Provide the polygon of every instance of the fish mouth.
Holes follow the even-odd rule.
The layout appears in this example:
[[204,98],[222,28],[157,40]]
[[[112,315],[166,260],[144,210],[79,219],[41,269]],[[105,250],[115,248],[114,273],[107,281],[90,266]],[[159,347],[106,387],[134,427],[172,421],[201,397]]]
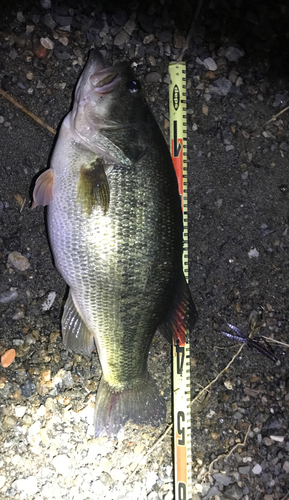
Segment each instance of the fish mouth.
[[95,66],[94,72],[90,75],[89,80],[91,85],[96,92],[100,94],[110,94],[121,80],[121,74],[128,66],[127,62],[119,63],[109,67],[105,67],[104,61],[101,53],[95,50],[91,50],[90,58],[93,62]]

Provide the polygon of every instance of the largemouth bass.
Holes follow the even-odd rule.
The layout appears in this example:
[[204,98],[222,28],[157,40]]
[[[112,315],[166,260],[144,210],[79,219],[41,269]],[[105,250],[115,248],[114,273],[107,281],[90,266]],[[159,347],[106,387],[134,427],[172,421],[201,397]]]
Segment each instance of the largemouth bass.
[[62,335],[66,348],[89,356],[96,346],[103,372],[96,398],[95,415],[95,436],[104,434],[113,435],[129,420],[137,424],[157,425],[165,421],[166,405],[147,369],[147,360],[151,341],[158,327],[172,338],[173,332],[193,324],[195,312],[190,293],[182,271],[182,215],[176,177],[168,148],[163,136],[142,96],[140,85],[128,63],[120,63],[106,68],[101,54],[93,50],[76,86],[73,108],[64,119],[52,154],[50,168],[38,177],[33,193],[34,205],[49,205],[47,215],[49,236],[56,267],[70,287],[62,318]]

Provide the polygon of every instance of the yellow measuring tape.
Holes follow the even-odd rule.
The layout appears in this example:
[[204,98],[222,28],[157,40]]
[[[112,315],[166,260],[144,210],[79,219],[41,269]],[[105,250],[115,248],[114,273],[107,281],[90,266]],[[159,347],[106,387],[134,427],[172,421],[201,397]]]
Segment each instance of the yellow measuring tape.
[[[174,456],[175,500],[187,500],[192,497],[191,454],[191,423],[190,400],[190,355],[189,332],[185,331],[185,340],[173,340],[173,395],[174,417]],[[187,147],[186,124],[186,64],[182,62],[172,62],[168,65],[171,82],[169,89],[170,133],[170,149],[178,181],[179,191],[182,200],[183,220],[183,269],[186,280],[188,281],[188,225],[187,202]]]

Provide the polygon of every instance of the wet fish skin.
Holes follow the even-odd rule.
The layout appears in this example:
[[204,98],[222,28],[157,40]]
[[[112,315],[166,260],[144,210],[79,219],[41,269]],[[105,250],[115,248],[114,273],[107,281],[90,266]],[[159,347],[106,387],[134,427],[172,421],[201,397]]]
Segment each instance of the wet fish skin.
[[[40,176],[34,191],[34,204],[48,204],[48,220],[49,236],[56,266],[70,288],[62,319],[62,332],[65,345],[76,352],[90,354],[96,345],[103,372],[96,399],[95,418],[96,435],[115,434],[130,419],[137,424],[157,425],[165,421],[166,405],[147,369],[147,360],[151,342],[157,328],[162,326],[173,335],[175,324],[194,322],[196,313],[182,271],[182,217],[176,177],[168,148],[160,130],[147,106],[131,69],[127,63],[121,63],[106,69],[99,53],[92,51],[76,88],[73,108],[63,121],[52,156],[50,169]],[[189,319],[178,312],[190,309],[192,314]]]

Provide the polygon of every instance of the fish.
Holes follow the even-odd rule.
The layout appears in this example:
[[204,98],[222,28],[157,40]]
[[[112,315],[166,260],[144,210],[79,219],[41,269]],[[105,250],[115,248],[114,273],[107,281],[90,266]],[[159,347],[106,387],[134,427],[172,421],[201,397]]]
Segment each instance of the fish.
[[151,343],[157,329],[170,339],[179,332],[192,327],[196,319],[196,310],[182,268],[182,211],[176,176],[167,143],[146,102],[140,84],[129,61],[119,62],[111,66],[106,64],[100,52],[92,49],[75,89],[72,108],[61,124],[51,157],[50,166],[37,178],[33,193],[33,207],[40,205],[47,206],[47,227],[55,266],[69,287],[69,291],[61,321],[62,336],[65,348],[87,356],[97,349],[103,373],[96,395],[94,420],[96,436],[115,436],[128,420],[138,425],[159,426],[166,421],[166,403],[147,367],[147,362]]

